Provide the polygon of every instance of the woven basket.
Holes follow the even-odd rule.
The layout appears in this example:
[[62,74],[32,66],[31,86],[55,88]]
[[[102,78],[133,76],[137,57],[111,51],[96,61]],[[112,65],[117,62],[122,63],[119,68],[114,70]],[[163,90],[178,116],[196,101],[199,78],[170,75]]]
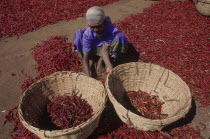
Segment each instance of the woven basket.
[[[148,63],[143,63],[134,62],[130,63],[124,64],[118,66],[113,69],[111,73],[107,77],[105,85],[109,98],[113,105],[118,115],[122,121],[132,127],[145,131],[151,131],[160,130],[164,127],[172,123],[185,116],[188,112],[191,107],[191,99],[192,101],[191,93],[188,87],[184,81],[177,75],[171,71],[157,65]],[[140,90],[148,93],[151,95],[158,95],[160,100],[164,102],[162,106],[162,114],[168,114],[168,118],[159,120],[151,120],[138,115],[122,106],[126,104],[124,97],[126,96],[125,91],[137,91]]]
[[[76,73],[68,71],[61,72],[56,72],[51,75],[47,76],[31,85],[25,92],[21,97],[19,106],[18,111],[20,120],[25,127],[32,132],[42,139],[49,138],[70,139],[68,138],[77,139],[83,139],[89,136],[94,130],[97,126],[99,122],[102,112],[105,106],[107,95],[105,91],[104,87],[102,83],[94,79],[81,74]],[[94,114],[90,119],[78,126],[71,128],[60,130],[54,130],[50,131],[41,129],[38,123],[38,120],[43,113],[46,112],[46,106],[51,100],[57,96],[66,94],[67,93],[71,93],[76,90],[76,91],[80,91],[78,95],[82,94],[82,98],[88,101],[88,103],[92,106]]]
[[195,4],[197,11],[203,15],[208,16],[210,16],[210,0],[196,0]]

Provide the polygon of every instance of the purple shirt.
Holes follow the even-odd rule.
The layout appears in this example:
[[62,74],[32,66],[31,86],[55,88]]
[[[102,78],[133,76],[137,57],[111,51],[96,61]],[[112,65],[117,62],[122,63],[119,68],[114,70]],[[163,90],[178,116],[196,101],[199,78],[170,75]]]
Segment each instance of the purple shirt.
[[90,48],[96,47],[100,47],[105,43],[111,43],[113,40],[115,36],[118,32],[118,30],[112,23],[108,22],[107,22],[104,27],[104,29],[101,37],[98,37],[96,33],[92,31],[91,31],[90,27],[87,28],[84,33],[83,36],[82,42],[83,46],[83,52],[88,52],[92,49]]

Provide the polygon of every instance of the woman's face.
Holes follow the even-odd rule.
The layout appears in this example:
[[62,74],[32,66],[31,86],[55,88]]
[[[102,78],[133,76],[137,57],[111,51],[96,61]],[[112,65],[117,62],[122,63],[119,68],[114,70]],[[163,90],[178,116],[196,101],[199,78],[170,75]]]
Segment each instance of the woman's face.
[[97,35],[101,35],[103,33],[104,27],[104,22],[103,24],[96,26],[90,26],[91,31],[94,31]]

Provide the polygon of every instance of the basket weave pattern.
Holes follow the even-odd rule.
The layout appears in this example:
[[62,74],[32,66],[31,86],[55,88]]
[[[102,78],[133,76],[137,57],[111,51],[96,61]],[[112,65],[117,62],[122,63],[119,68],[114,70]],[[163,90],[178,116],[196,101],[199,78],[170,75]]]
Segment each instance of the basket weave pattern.
[[[140,130],[149,131],[160,130],[171,123],[176,121],[181,118],[185,116],[191,107],[191,101],[192,97],[189,89],[185,82],[177,75],[171,71],[157,65],[148,63],[143,63],[134,62],[130,63],[124,64],[118,66],[113,69],[111,74],[108,75],[105,85],[108,93],[109,98],[113,105],[118,115],[123,122],[126,123],[132,127],[136,128]],[[158,95],[160,100],[164,103],[162,107],[162,114],[168,114],[168,118],[159,120],[159,119],[155,120],[151,120],[135,114],[123,107],[125,92],[132,91],[137,91],[140,90],[148,93],[151,95]]]
[[197,11],[203,15],[208,16],[210,16],[210,0],[197,0],[195,3],[195,4]]
[[[44,138],[55,138],[66,139],[64,138],[80,139],[88,137],[94,130],[97,126],[101,116],[101,114],[105,106],[106,100],[106,93],[102,83],[94,79],[81,74],[76,73],[68,71],[64,71],[62,72],[56,72],[51,75],[47,76],[31,85],[25,92],[21,98],[18,111],[20,120],[27,129],[34,133],[39,137],[43,139]],[[48,104],[51,100],[57,96],[66,94],[70,96],[73,91],[79,91],[78,95],[82,94],[82,98],[88,101],[88,102],[92,107],[94,114],[90,119],[78,126],[71,128],[60,130],[54,130],[52,131],[40,129],[39,125],[37,124],[40,117],[46,109],[46,104]]]

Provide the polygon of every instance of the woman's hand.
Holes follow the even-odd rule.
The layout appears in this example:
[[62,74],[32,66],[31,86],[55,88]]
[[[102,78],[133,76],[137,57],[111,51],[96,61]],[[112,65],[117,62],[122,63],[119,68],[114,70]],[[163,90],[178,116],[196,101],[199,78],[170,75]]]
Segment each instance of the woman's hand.
[[83,53],[83,57],[82,60],[84,71],[87,76],[90,76],[90,72],[89,63],[89,53]]
[[108,73],[110,73],[112,70],[112,68],[108,68],[107,66],[106,71]]

